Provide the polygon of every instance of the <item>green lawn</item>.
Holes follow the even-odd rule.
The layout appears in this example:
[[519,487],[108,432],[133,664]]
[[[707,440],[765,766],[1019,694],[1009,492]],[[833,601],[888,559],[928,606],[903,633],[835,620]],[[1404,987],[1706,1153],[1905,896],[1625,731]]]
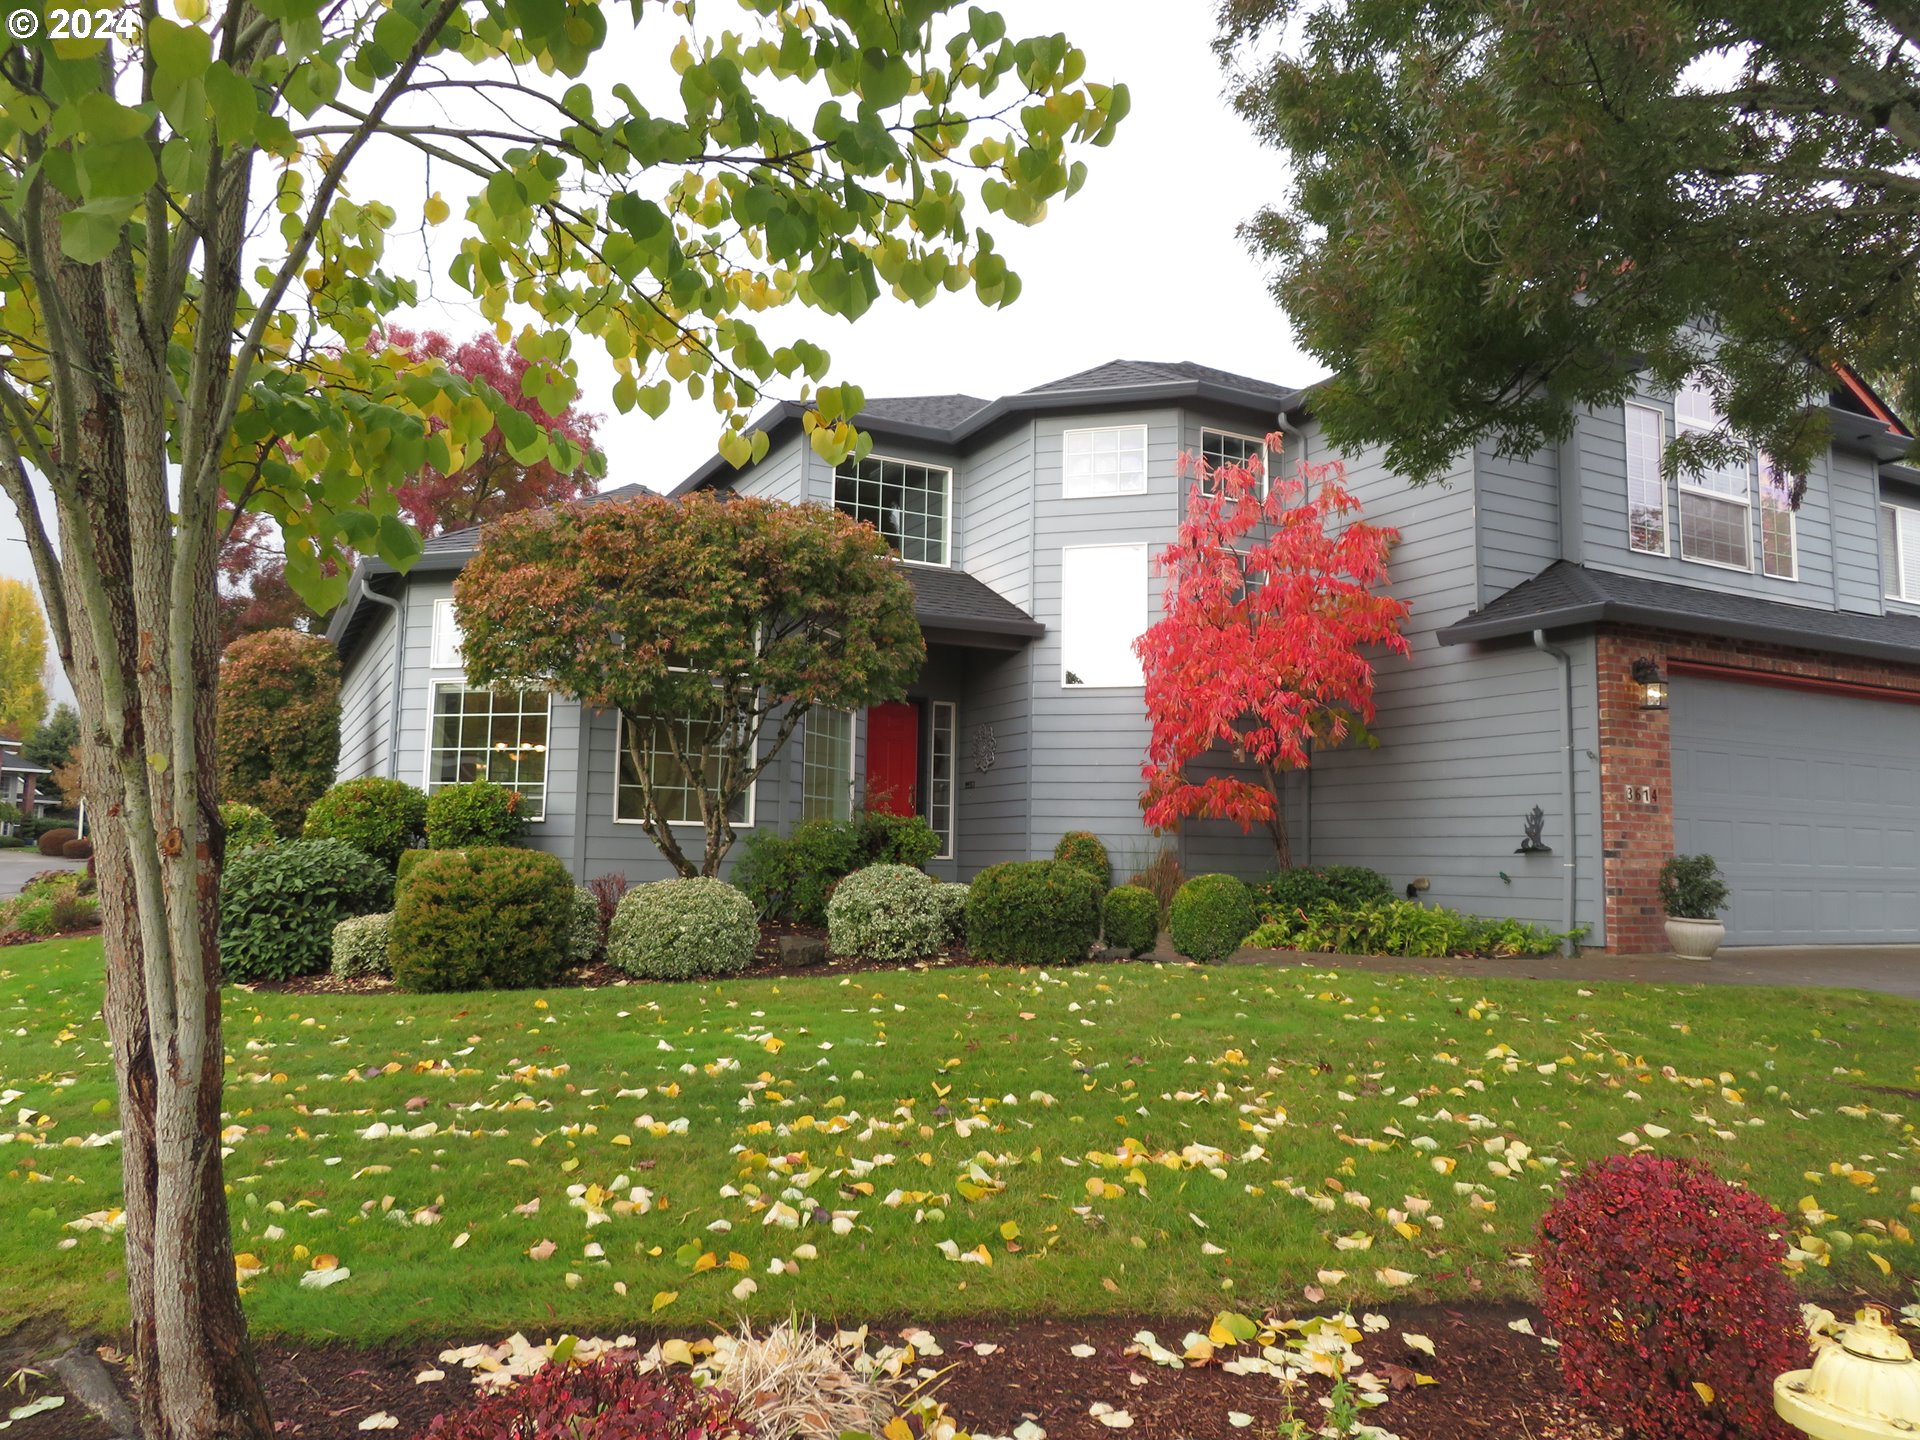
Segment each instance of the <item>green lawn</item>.
[[[975,970],[447,997],[228,997],[228,1142],[236,1247],[261,1267],[245,1283],[256,1332],[313,1337],[496,1335],[516,1327],[608,1331],[650,1319],[678,1324],[799,1309],[848,1320],[1018,1312],[1176,1314],[1301,1304],[1310,1285],[1337,1301],[1527,1294],[1533,1228],[1565,1165],[1636,1144],[1704,1157],[1796,1214],[1812,1287],[1858,1283],[1891,1298],[1920,1273],[1909,1227],[1920,1226],[1920,1005],[1840,992],[1486,983],[1325,971],[1127,965],[1052,971]],[[0,1317],[56,1310],[79,1322],[122,1319],[118,1235],[71,1225],[118,1201],[118,1146],[84,1143],[115,1125],[95,941],[0,950]],[[329,1287],[301,1283],[325,1255],[351,1274]]]

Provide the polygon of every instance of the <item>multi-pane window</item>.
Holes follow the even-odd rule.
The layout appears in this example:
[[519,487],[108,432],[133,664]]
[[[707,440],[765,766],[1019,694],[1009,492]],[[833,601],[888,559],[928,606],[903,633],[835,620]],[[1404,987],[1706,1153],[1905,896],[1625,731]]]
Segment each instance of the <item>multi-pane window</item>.
[[1266,487],[1266,442],[1261,438],[1204,428],[1201,432],[1201,457],[1203,464],[1198,480],[1202,493],[1214,494],[1218,487],[1214,477],[1219,470],[1228,467],[1240,468],[1250,466],[1257,460],[1262,462],[1262,494]]
[[804,719],[802,820],[850,818],[852,807],[854,752],[854,716],[850,710],[813,708]]
[[[1751,460],[1718,461],[1698,471],[1681,473],[1679,488],[1679,523],[1682,558],[1745,570],[1751,570]],[[1675,394],[1675,425],[1681,433],[1711,433],[1721,422],[1710,391],[1692,381]]]
[[1630,546],[1634,551],[1664,556],[1668,553],[1666,484],[1662,468],[1664,445],[1664,417],[1659,410],[1629,403],[1626,407],[1626,455]]
[[1920,603],[1920,508],[1883,504],[1881,537],[1882,563],[1885,591],[1888,598]]
[[485,780],[520,792],[528,819],[543,819],[550,723],[550,697],[545,691],[469,689],[458,683],[434,686],[426,787],[429,792],[452,784]]
[[954,852],[954,812],[957,736],[957,707],[954,703],[937,701],[932,704],[928,776],[928,793],[925,819],[942,842],[937,858],[950,858]]
[[[721,722],[717,715],[687,716],[667,720],[621,715],[617,730],[618,762],[615,803],[615,821],[638,822],[646,812],[639,766],[644,765],[659,816],[671,824],[701,824],[701,815],[697,791],[673,750],[686,757],[711,747],[702,763],[709,791],[721,782],[719,744]],[[752,825],[754,785],[729,809],[729,818],[735,826]]]
[[1144,493],[1147,487],[1147,426],[1141,425],[1066,430],[1063,439],[1063,493],[1066,498],[1085,498]]
[[870,455],[866,459],[845,461],[835,472],[835,507],[844,513],[875,526],[906,562],[943,566],[948,563],[948,545],[951,473],[948,469]]
[[1792,500],[1795,478],[1772,460],[1771,456],[1759,456],[1759,513],[1762,572],[1769,577],[1791,580],[1797,578],[1796,528],[1797,519]]
[[1062,550],[1062,616],[1061,635],[1062,685],[1070,687],[1131,687],[1143,685],[1143,669],[1133,643],[1148,627],[1149,591],[1149,547],[1143,544],[1067,547]]

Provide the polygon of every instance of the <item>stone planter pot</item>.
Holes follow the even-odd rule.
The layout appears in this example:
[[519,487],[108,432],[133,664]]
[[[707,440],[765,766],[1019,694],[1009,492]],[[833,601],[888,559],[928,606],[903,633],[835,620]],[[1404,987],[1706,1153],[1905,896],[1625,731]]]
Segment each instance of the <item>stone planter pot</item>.
[[1712,958],[1724,939],[1725,925],[1717,919],[1699,919],[1668,917],[1665,921],[1665,929],[1671,950],[1676,958],[1705,960]]

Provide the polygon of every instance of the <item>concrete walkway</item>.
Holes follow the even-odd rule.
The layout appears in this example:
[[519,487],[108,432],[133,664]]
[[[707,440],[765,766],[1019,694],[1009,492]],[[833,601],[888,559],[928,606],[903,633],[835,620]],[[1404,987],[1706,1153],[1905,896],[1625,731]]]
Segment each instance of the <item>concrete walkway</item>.
[[80,870],[85,868],[85,861],[41,856],[36,849],[0,849],[0,900],[17,895],[28,880],[35,875],[48,870]]
[[1434,960],[1375,956],[1309,955],[1300,952],[1242,949],[1228,963],[1306,966],[1456,976],[1463,978],[1537,979],[1638,984],[1689,984],[1850,988],[1920,1000],[1920,945],[1905,946],[1751,947],[1722,949],[1711,961],[1680,960],[1668,955],[1617,956],[1594,952],[1577,957],[1477,958]]

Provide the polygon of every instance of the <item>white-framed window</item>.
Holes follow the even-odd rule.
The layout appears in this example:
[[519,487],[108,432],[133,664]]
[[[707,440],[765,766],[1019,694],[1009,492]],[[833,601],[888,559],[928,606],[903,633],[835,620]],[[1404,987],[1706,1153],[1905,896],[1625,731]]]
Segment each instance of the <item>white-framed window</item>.
[[[1751,459],[1721,462],[1696,473],[1681,473],[1679,484],[1679,527],[1682,559],[1745,571],[1752,570]],[[1710,392],[1692,380],[1675,395],[1675,427],[1681,434],[1712,432],[1721,420]]]
[[1920,604],[1920,508],[1884,503],[1881,507],[1881,552],[1884,586],[1887,598]]
[[430,644],[430,667],[437,669],[464,669],[461,651],[462,637],[452,597],[437,598],[433,603]]
[[905,562],[945,567],[949,563],[952,473],[949,469],[871,454],[864,459],[846,461],[834,471],[834,503],[837,510],[874,525]]
[[443,681],[433,684],[425,783],[427,793],[454,784],[485,780],[520,792],[529,821],[543,820],[551,714],[551,694],[540,690],[470,689],[463,682]]
[[1758,457],[1759,482],[1758,487],[1761,565],[1765,576],[1787,580],[1797,580],[1797,513],[1791,501],[1796,478],[1778,465],[1770,456],[1763,454]]
[[1262,462],[1260,494],[1265,495],[1269,481],[1267,444],[1264,438],[1204,427],[1201,432],[1201,456],[1202,466],[1198,481],[1201,492],[1210,495],[1216,493],[1215,472],[1228,466],[1243,467],[1257,459]]
[[1069,429],[1063,433],[1063,494],[1065,498],[1086,498],[1145,493],[1147,486],[1147,458],[1148,430],[1146,425]]
[[1663,412],[1650,407],[1629,403],[1625,406],[1625,437],[1630,549],[1637,552],[1665,556],[1669,553],[1668,534],[1667,489],[1662,467],[1665,444]]
[[[669,825],[700,825],[701,818],[697,793],[674,758],[666,727],[671,726],[683,755],[710,743],[721,722],[717,715],[677,717],[667,721],[621,714],[615,728],[616,756],[615,823],[639,824],[645,812],[643,793],[628,739],[629,727],[643,727],[640,748],[659,812]],[[728,816],[735,828],[752,828],[757,780],[733,806]]]
[[802,820],[845,820],[851,817],[854,782],[854,714],[848,710],[817,707],[810,709],[804,719]]
[[1142,544],[1064,547],[1061,562],[1062,612],[1061,635],[1062,685],[1077,688],[1122,688],[1143,686],[1142,664],[1132,645],[1147,627],[1149,602],[1149,546]]
[[947,859],[954,855],[955,793],[957,765],[957,706],[954,702],[936,701],[931,704],[931,722],[929,734],[928,789],[925,817],[942,844],[936,858]]

